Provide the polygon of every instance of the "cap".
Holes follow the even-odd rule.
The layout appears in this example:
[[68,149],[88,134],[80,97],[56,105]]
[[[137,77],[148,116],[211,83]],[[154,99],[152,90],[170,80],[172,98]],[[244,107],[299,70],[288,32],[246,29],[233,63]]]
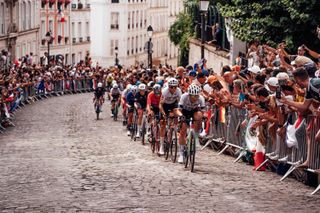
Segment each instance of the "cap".
[[248,72],[249,71],[255,74],[260,74],[261,72],[261,70],[259,66],[255,65],[250,68],[248,68]]
[[278,78],[276,77],[271,77],[267,80],[267,84],[269,84],[271,86],[277,87],[278,85]]
[[196,72],[197,71],[190,71],[188,75],[191,76],[195,77],[197,75]]

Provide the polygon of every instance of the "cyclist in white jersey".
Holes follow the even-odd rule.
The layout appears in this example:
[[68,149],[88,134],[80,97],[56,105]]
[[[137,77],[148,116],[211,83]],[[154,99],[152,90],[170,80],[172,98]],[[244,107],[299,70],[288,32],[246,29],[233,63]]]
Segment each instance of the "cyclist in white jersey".
[[[201,94],[200,96],[201,91],[200,87],[194,84],[192,84],[188,87],[188,91],[182,95],[180,100],[179,103],[179,108],[177,112],[178,116],[180,117],[184,116],[185,117],[185,121],[190,120],[188,119],[193,118],[195,126],[195,130],[196,134],[199,134],[199,131],[201,127],[202,118],[204,114],[205,110],[205,99]],[[186,137],[187,123],[183,122],[181,125],[180,133],[179,138],[179,156],[178,161],[179,163],[183,163],[183,154],[186,143]]]
[[179,87],[178,89],[178,84],[179,84],[178,80],[174,78],[170,78],[168,81],[168,87],[164,88],[162,91],[159,108],[162,115],[160,133],[160,147],[159,154],[162,155],[164,154],[164,148],[163,150],[165,131],[165,125],[164,116],[168,116],[170,111],[177,115],[176,112],[178,107],[178,103],[182,94],[182,93]]

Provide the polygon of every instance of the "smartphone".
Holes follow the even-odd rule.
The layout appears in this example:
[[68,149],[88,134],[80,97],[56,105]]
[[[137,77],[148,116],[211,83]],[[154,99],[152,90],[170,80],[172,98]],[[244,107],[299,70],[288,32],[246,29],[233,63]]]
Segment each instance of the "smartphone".
[[281,87],[277,87],[276,90],[276,97],[277,99],[281,99]]

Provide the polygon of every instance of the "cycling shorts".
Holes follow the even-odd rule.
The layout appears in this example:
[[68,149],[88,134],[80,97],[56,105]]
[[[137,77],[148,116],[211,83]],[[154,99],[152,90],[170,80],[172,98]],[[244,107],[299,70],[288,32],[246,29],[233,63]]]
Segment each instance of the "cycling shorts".
[[186,121],[191,120],[189,119],[193,118],[194,114],[195,113],[201,110],[197,108],[195,109],[190,111],[182,109],[182,113],[183,115],[186,119]]
[[174,109],[178,108],[178,103],[176,102],[172,104],[168,104],[164,103],[163,105],[163,109],[167,117],[169,114],[169,112],[173,112]]

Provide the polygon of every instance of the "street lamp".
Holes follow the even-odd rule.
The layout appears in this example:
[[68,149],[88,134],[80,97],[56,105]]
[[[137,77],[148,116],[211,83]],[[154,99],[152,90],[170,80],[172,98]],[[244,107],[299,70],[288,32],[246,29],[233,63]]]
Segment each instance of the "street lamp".
[[205,17],[208,10],[209,5],[210,1],[206,0],[200,0],[199,5],[200,10],[201,14],[201,59],[204,59],[204,51],[205,35]]
[[149,25],[147,29],[147,34],[149,38],[148,45],[148,65],[151,70],[152,68],[152,47],[153,45],[151,41],[152,41],[153,29],[151,25]]
[[52,38],[51,31],[48,31],[45,36],[46,36],[47,43],[48,47],[47,57],[48,61],[48,65],[50,65],[50,45],[52,42],[53,36]]
[[118,66],[119,65],[118,52],[118,47],[115,47],[115,65]]

